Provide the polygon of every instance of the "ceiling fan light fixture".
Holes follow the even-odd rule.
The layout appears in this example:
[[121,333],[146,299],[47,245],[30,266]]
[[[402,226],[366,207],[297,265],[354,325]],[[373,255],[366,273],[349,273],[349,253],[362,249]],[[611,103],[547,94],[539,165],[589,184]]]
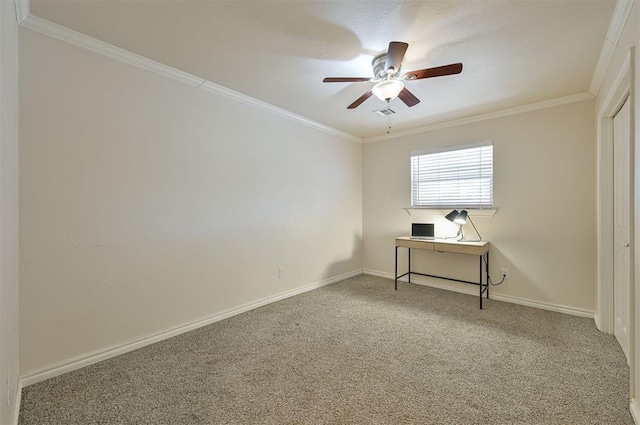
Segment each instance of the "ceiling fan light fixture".
[[365,77],[327,77],[323,79],[324,83],[376,82],[377,84],[370,90],[365,93],[348,106],[347,109],[352,110],[374,95],[381,100],[385,101],[389,104],[391,100],[398,98],[408,107],[413,107],[421,101],[403,85],[403,81],[423,79],[458,74],[463,70],[463,63],[458,63],[406,72],[404,77],[400,77],[403,60],[409,44],[405,42],[390,41],[387,52],[378,55],[372,59],[373,78]]
[[381,100],[385,101],[389,101],[394,99],[398,97],[399,93],[404,89],[404,85],[401,81],[397,80],[387,80],[381,82],[377,84],[373,87],[372,92],[375,96]]

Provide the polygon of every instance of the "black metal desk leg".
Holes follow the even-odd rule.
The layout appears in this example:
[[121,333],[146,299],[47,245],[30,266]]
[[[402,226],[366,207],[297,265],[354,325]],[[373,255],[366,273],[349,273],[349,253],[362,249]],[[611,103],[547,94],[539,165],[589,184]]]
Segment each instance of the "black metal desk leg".
[[407,252],[408,258],[408,283],[411,283],[410,278],[411,280],[411,248],[408,247],[408,254]]
[[487,288],[487,294],[486,296],[488,300],[489,298],[489,290],[490,286],[489,275],[490,277],[489,270],[489,251],[487,251],[486,256],[486,270]]
[[479,298],[480,308],[481,310],[483,308],[482,304],[483,286],[482,281],[483,281],[482,277],[483,273],[482,261],[483,261],[482,255],[480,255],[479,258]]
[[397,270],[398,266],[398,246],[396,246],[395,249],[395,290],[397,290],[398,272]]

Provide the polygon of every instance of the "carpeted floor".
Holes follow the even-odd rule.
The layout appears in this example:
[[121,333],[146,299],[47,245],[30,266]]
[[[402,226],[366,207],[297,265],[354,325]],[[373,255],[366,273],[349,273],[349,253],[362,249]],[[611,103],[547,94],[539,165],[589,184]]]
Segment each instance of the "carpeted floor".
[[394,292],[392,280],[363,275],[275,303],[206,327],[23,389],[19,424],[173,424],[634,424],[629,413],[629,371],[623,353],[613,337],[597,331],[592,320],[490,300],[483,311],[478,309],[476,297],[404,283]]

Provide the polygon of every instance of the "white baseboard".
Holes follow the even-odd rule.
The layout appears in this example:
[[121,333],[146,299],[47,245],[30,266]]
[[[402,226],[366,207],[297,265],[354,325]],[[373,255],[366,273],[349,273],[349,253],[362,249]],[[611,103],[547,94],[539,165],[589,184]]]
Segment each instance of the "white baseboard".
[[599,331],[603,332],[602,328],[601,327],[600,319],[597,312],[598,311],[594,312],[594,322],[596,327]]
[[208,325],[275,302],[291,297],[362,274],[362,270],[357,270],[318,282],[306,285],[295,289],[239,306],[200,320],[189,323],[136,340],[113,346],[77,357],[65,362],[49,366],[21,376],[21,388],[58,376],[63,374],[134,350]]
[[[394,279],[394,275],[389,273],[371,270],[355,270],[355,271],[314,283],[289,291],[239,306],[200,320],[182,325],[147,337],[92,352],[69,360],[65,362],[49,366],[21,376],[20,381],[20,391],[16,400],[16,411],[19,411],[19,399],[22,388],[63,374],[134,350],[208,325],[269,304],[353,277],[363,273],[390,279]],[[499,301],[503,301],[577,316],[593,318],[594,312],[571,307],[541,302],[493,293],[491,298]],[[413,279],[413,283],[462,293],[477,296],[477,290],[454,287],[443,284],[434,279]]]
[[[561,313],[594,319],[595,311],[587,310],[556,304],[541,302],[508,295],[498,294],[491,291],[490,298],[498,301],[502,301]],[[471,295],[478,296],[478,289],[464,288],[443,284],[441,280],[430,278],[416,276],[412,278],[412,283],[461,293]],[[394,274],[366,269],[362,271],[364,274],[387,278],[392,280],[395,278]],[[401,281],[408,282],[406,277],[401,279]]]
[[630,412],[634,421],[635,425],[640,425],[640,405],[638,405],[638,400],[634,398],[631,399],[630,408]]
[[21,403],[21,398],[22,390],[23,386],[22,381],[19,377],[14,403],[14,407],[13,418],[11,424],[12,425],[18,425],[19,421],[19,415]]

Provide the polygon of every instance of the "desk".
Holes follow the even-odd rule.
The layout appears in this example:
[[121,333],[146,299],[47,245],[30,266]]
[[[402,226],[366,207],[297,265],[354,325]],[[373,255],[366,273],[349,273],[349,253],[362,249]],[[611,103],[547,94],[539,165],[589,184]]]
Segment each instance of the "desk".
[[[480,309],[483,309],[482,300],[482,296],[486,291],[486,298],[489,299],[489,249],[490,243],[486,241],[474,242],[468,242],[444,240],[440,239],[430,240],[418,240],[407,237],[397,237],[395,241],[395,289],[397,290],[398,279],[408,275],[409,284],[412,274],[443,279],[477,285],[479,286],[479,299]],[[479,282],[461,280],[452,278],[421,273],[411,271],[411,248],[431,251],[472,255],[477,255],[479,258]],[[402,275],[398,275],[398,247],[408,248],[408,271]],[[483,283],[483,270],[484,268],[484,279],[485,283]],[[486,266],[483,268],[483,260]]]

